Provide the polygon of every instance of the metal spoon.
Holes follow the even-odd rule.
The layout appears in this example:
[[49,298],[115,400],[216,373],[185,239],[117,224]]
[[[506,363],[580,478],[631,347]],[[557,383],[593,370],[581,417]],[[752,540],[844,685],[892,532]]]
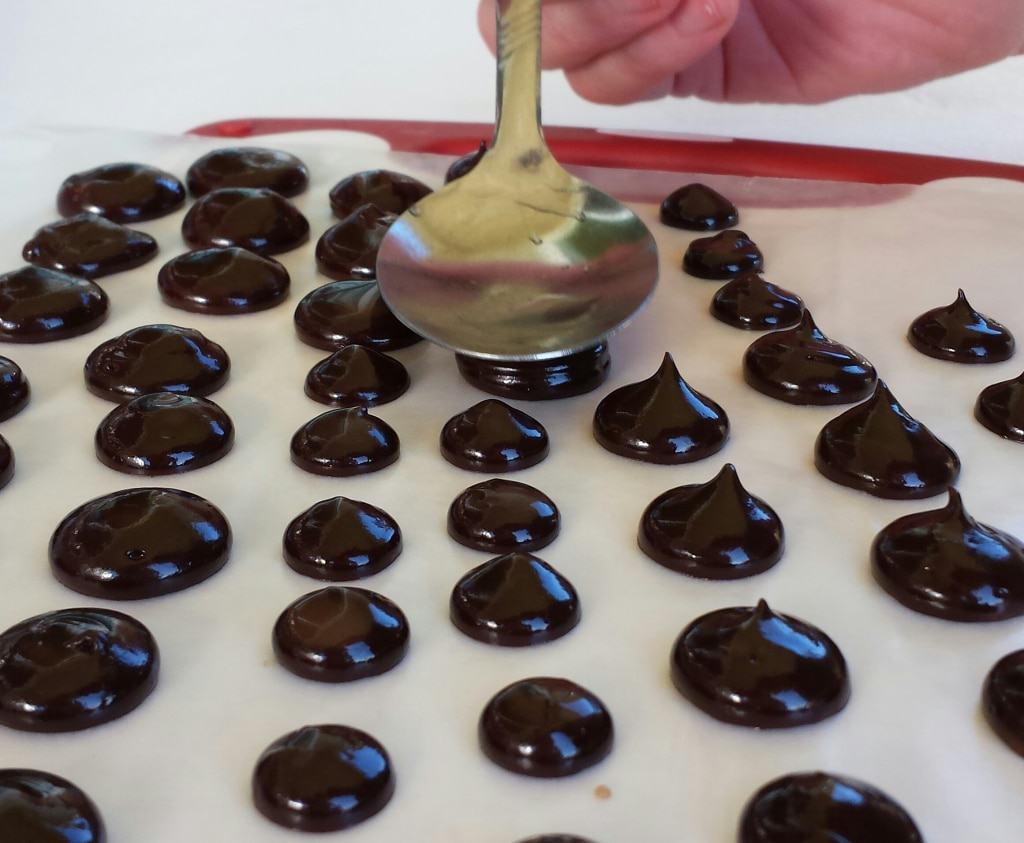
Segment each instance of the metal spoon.
[[630,318],[650,297],[658,277],[657,247],[646,225],[627,207],[563,170],[546,147],[540,124],[540,52],[541,0],[498,0],[498,118],[493,147],[470,173],[420,201],[394,223],[380,247],[376,273],[384,299],[403,322],[432,341],[467,355],[492,359],[535,360],[556,357],[594,345]]

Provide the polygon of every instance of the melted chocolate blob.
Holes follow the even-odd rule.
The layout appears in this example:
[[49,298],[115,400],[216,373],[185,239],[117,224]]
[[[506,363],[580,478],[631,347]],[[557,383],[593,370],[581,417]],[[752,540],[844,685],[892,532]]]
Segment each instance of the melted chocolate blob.
[[485,392],[507,398],[522,400],[554,400],[588,393],[599,387],[607,377],[610,361],[607,343],[602,342],[590,348],[554,359],[537,361],[515,361],[485,360],[456,353],[456,360],[460,373],[467,382]]
[[88,357],[84,367],[86,384],[90,392],[107,400],[122,402],[152,392],[169,392],[182,395],[205,396],[219,389],[227,381],[230,365],[228,355],[222,347],[208,339],[197,330],[164,324],[155,324],[132,329],[98,346]]
[[788,775],[773,780],[756,792],[747,804],[741,817],[738,843],[923,843],[923,838],[913,820],[901,806],[877,788],[857,780],[821,772]]
[[573,775],[598,763],[610,753],[613,743],[613,721],[602,701],[588,690],[566,679],[541,677],[522,680],[508,686],[496,694],[485,707],[479,723],[479,738],[482,750],[493,762],[512,772],[534,777],[551,778]]
[[564,636],[576,626],[581,618],[578,594],[570,582],[546,562],[528,553],[517,551],[491,560],[473,569],[459,580],[453,590],[450,601],[450,617],[456,627],[470,637],[488,644],[512,647],[527,646],[545,643]]
[[158,674],[159,657],[157,645],[148,629],[132,617],[112,610],[75,608],[52,612],[27,619],[0,634],[0,725],[20,730],[38,732],[65,732],[82,730],[120,718],[138,707],[155,688]]
[[211,464],[226,455],[233,445],[234,430],[232,421],[219,406],[206,399],[163,392],[144,394],[111,411],[99,425],[95,439],[96,455],[108,467],[125,473],[150,476],[181,473]]
[[763,599],[756,608],[747,607],[722,609],[700,617],[687,626],[676,641],[671,657],[672,679],[679,692],[702,711],[723,722],[758,728],[788,728],[815,723],[839,713],[849,700],[850,687],[845,660],[835,643],[823,631],[797,618],[773,613]]
[[190,312],[227,315],[250,313],[272,308],[287,298],[290,284],[289,275],[285,267],[276,261],[239,247],[224,247],[193,251],[177,256],[162,267],[158,275],[158,285],[163,301],[168,305]]
[[0,421],[11,418],[23,409],[28,403],[30,396],[30,385],[22,370],[13,360],[0,355]]
[[1004,657],[992,668],[985,681],[982,700],[982,707],[986,718],[993,731],[1015,752],[1024,757],[1024,650],[1019,650]]
[[342,683],[379,675],[390,670],[403,660],[408,648],[409,627],[405,616],[397,605],[382,595],[360,588],[331,586],[305,595],[289,605],[279,617],[273,629],[273,647],[279,662],[288,670],[301,677],[321,682]]
[[872,395],[877,379],[876,371],[870,362],[853,350],[826,337],[816,325],[809,311],[805,310],[799,324],[795,327],[770,333],[754,341],[744,354],[744,379],[752,388],[774,399],[797,405],[835,405],[862,401]]
[[449,167],[446,173],[445,180],[446,184],[458,179],[466,175],[476,167],[486,154],[488,150],[488,144],[486,140],[481,140],[477,150],[456,159]]
[[378,741],[367,733],[350,727],[335,725],[305,726],[277,740],[264,751],[257,762],[252,779],[252,792],[256,808],[271,821],[286,828],[310,832],[329,832],[349,828],[370,818],[386,806],[394,793],[395,779],[388,753]]
[[449,535],[459,543],[471,548],[496,553],[508,553],[514,551],[535,551],[548,545],[557,537],[560,527],[560,514],[554,502],[534,487],[515,481],[500,479],[492,479],[471,486],[463,491],[450,506],[447,522]]
[[330,202],[334,215],[343,219],[366,205],[372,205],[382,213],[399,216],[432,191],[429,187],[411,176],[391,171],[378,169],[359,172],[339,181],[330,191]]
[[1018,442],[1024,442],[1024,372],[1019,377],[998,383],[988,387],[980,394],[975,407],[975,417],[985,427],[1001,437]]
[[156,240],[149,235],[90,213],[82,213],[39,228],[23,248],[22,257],[29,263],[89,279],[93,279],[124,271],[144,264],[156,255],[158,248]]
[[689,275],[708,280],[730,280],[748,272],[759,271],[763,268],[763,255],[757,246],[744,232],[736,230],[727,230],[711,237],[699,238],[691,242],[684,256],[683,268]]
[[279,194],[269,189],[255,188],[222,188],[206,194],[192,205],[182,222],[182,233],[185,240],[194,248],[238,246],[263,255],[270,255],[291,250],[305,242],[309,235],[309,223],[297,208]]
[[211,577],[227,563],[231,544],[231,532],[224,514],[207,500],[191,493],[168,488],[141,488],[120,491],[94,499],[75,509],[63,519],[51,538],[49,553],[51,569],[57,580],[74,591],[98,598],[117,600],[132,600],[159,596],[186,589]]
[[15,466],[15,460],[13,452],[11,448],[4,438],[0,435],[0,489],[7,485],[14,476]]
[[683,464],[706,458],[722,449],[729,435],[729,420],[722,407],[703,394],[692,389],[682,378],[670,354],[666,353],[658,371],[646,380],[617,389],[604,398],[597,407],[594,415],[593,430],[598,443],[608,451],[631,459],[658,464]]
[[443,427],[440,439],[441,453],[451,464],[466,470],[493,473],[501,473],[524,469],[540,463],[548,454],[549,442],[546,430],[539,422],[523,412],[495,399],[486,399],[450,419]]
[[305,384],[305,395],[323,404],[341,407],[371,407],[392,402],[406,392],[410,384],[409,376],[405,368],[398,360],[367,347],[349,344],[315,365],[308,373]]
[[781,329],[796,325],[800,321],[805,304],[798,295],[767,281],[758,273],[748,273],[730,281],[718,290],[712,300],[710,309],[713,316],[720,321],[733,327],[753,331]]
[[1014,354],[1015,340],[1009,330],[1000,323],[974,310],[961,289],[955,302],[950,305],[930,310],[915,319],[908,332],[908,339],[913,347],[927,356],[958,363],[995,363],[1007,360]]
[[109,304],[107,294],[97,285],[87,280],[45,268],[27,266],[0,276],[0,340],[11,342],[34,343],[62,340],[89,332],[103,323],[107,316]]
[[334,350],[347,345],[361,345],[384,351],[400,349],[418,343],[422,338],[400,322],[384,302],[376,281],[332,281],[315,289],[301,300],[295,311],[294,320],[298,336],[304,343],[321,349]]
[[642,516],[639,533],[639,547],[649,558],[668,568],[694,577],[712,579],[737,579],[759,574],[773,567],[782,556],[784,545],[784,526],[775,511],[764,501],[752,495],[742,486],[734,465],[728,464],[708,483],[681,486],[667,491],[652,502]]
[[1024,614],[1024,543],[1010,535],[973,519],[965,510],[959,493],[950,487],[948,504],[941,509],[905,516],[891,523],[878,534],[872,547],[872,565],[875,578],[886,591],[904,605],[916,611],[948,620],[965,622],[1006,620]]
[[378,252],[383,239],[396,217],[382,212],[373,205],[364,205],[327,230],[318,240],[315,250],[315,256],[318,269],[323,275],[336,280],[365,279],[375,279]]
[[13,843],[104,843],[106,837],[103,822],[95,805],[84,792],[67,780],[49,773],[25,769],[0,769],[0,838]]
[[335,497],[315,504],[298,516],[288,525],[284,537],[284,556],[289,567],[301,574],[320,580],[337,581],[357,580],[380,572],[393,563],[402,552],[402,535],[398,523],[387,512],[364,502],[343,497]]
[[309,173],[304,163],[293,155],[282,151],[256,147],[237,147],[215,150],[197,159],[189,168],[185,178],[192,196],[200,197],[220,188],[248,188],[269,189],[285,197],[293,197],[303,192],[308,186]]
[[942,493],[957,481],[961,464],[956,453],[907,412],[892,394],[884,382],[878,381],[873,396],[827,423],[818,436],[815,449],[815,464],[821,474],[834,482],[886,499],[922,499]]
[[714,231],[731,228],[739,223],[738,209],[725,197],[705,184],[693,183],[683,186],[672,193],[661,203],[660,218],[662,223],[675,228],[698,231]]
[[292,463],[311,473],[335,477],[347,477],[378,471],[396,462],[399,457],[400,447],[398,434],[384,421],[368,413],[364,407],[329,410],[304,424],[294,435],[291,441]]
[[174,176],[164,171],[147,165],[134,163],[115,163],[101,166],[71,175],[62,183],[57,196],[57,205],[60,215],[67,217],[83,212],[89,212],[119,223],[139,222],[165,216],[181,207],[186,197],[184,185]]

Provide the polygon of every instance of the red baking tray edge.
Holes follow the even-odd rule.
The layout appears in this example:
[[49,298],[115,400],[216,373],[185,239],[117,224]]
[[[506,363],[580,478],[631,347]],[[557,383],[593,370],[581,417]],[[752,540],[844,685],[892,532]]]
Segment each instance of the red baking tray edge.
[[[565,164],[619,168],[888,184],[921,184],[938,179],[957,177],[987,177],[1024,181],[1024,166],[894,152],[752,140],[623,134],[584,128],[546,127],[545,134],[556,157]],[[368,133],[384,139],[394,151],[461,155],[476,149],[481,139],[492,137],[492,125],[470,123],[328,118],[250,118],[221,121],[191,129],[192,134],[235,139],[274,133],[330,129]]]

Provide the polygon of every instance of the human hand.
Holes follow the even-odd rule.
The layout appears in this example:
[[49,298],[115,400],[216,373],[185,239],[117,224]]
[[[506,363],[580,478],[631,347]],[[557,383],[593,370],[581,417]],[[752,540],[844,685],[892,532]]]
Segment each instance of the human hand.
[[[572,87],[584,98],[600,103],[617,104],[672,95],[736,102],[764,101],[814,103],[850,95],[901,89],[992,62],[1024,51],[1024,2],[1018,0],[636,0],[544,0],[543,66],[563,69]],[[480,28],[493,50],[495,39],[494,0],[480,0]]]

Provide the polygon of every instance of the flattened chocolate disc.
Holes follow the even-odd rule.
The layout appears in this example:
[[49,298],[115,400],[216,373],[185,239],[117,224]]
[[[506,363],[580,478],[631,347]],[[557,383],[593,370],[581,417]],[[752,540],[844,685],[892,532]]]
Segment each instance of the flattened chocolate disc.
[[376,279],[377,256],[382,240],[397,216],[382,212],[373,205],[364,205],[325,231],[316,244],[315,256],[318,269],[323,275],[336,280],[365,279]]
[[84,369],[86,384],[90,392],[106,400],[124,402],[141,395],[156,392],[169,392],[181,395],[206,396],[218,390],[227,380],[230,367],[228,355],[220,345],[208,339],[197,330],[164,324],[155,324],[132,329],[98,346],[87,358]]
[[22,370],[13,360],[0,355],[0,421],[11,418],[23,409],[28,403],[30,396],[30,385]]
[[69,176],[61,185],[57,197],[57,205],[60,215],[67,217],[83,212],[93,213],[119,223],[138,222],[162,217],[180,208],[185,200],[185,187],[176,177],[160,169],[144,164],[122,162],[104,165]]
[[531,361],[514,361],[486,360],[459,354],[455,355],[460,374],[468,383],[485,392],[507,398],[519,400],[554,400],[587,393],[599,387],[606,380],[610,365],[610,358],[607,342],[602,342],[588,349],[551,360]]
[[277,740],[264,751],[258,760],[252,777],[252,792],[256,809],[271,821],[286,828],[310,832],[330,832],[352,827],[370,818],[386,806],[394,792],[395,778],[389,756],[384,747],[369,734],[347,726],[322,725],[304,727]]
[[14,476],[15,466],[15,460],[13,452],[10,446],[4,438],[0,435],[0,489],[7,485]]
[[488,399],[451,418],[442,429],[440,441],[442,455],[452,464],[465,470],[498,473],[520,470],[540,463],[548,454],[549,444],[547,432],[540,423],[525,413],[495,399]]
[[560,527],[560,514],[554,502],[538,489],[520,482],[503,479],[492,479],[471,486],[458,495],[449,508],[447,526],[449,535],[459,543],[471,548],[494,553],[508,553],[514,551],[535,551],[547,546],[557,537]]
[[157,242],[149,235],[90,213],[82,213],[39,228],[23,248],[23,258],[29,263],[89,279],[93,279],[124,271],[142,265],[155,256],[158,250]]
[[1006,439],[1018,442],[1024,442],[1024,372],[1019,377],[995,384],[984,389],[979,396],[975,408],[975,417],[981,424],[994,433]]
[[34,343],[62,340],[89,332],[103,323],[107,316],[109,304],[107,294],[97,285],[87,280],[45,268],[27,266],[0,276],[0,340],[9,342]]
[[391,402],[406,392],[410,384],[409,376],[405,368],[398,360],[364,346],[350,345],[342,348],[329,357],[316,364],[308,373],[305,384],[305,392],[307,396],[321,403],[341,407],[363,406],[371,407]]
[[396,350],[418,343],[422,338],[400,322],[384,302],[375,281],[334,281],[316,288],[299,302],[294,315],[295,328],[300,339],[307,344],[321,349],[334,350],[351,344],[368,346],[380,351]]
[[1017,754],[1024,756],[1024,650],[1019,650],[1004,657],[994,666],[986,678],[983,691],[982,706],[986,718],[993,731]]
[[14,729],[37,732],[62,732],[83,730],[124,716],[140,705],[156,687],[159,663],[158,646],[147,628],[129,615],[110,610],[76,608],[52,612],[26,619],[0,634],[0,724]]
[[182,223],[182,233],[185,240],[194,248],[235,246],[245,248],[262,255],[270,255],[291,250],[305,242],[309,235],[309,223],[293,204],[274,191],[261,188],[223,188],[204,195],[191,206]]
[[1007,360],[1013,355],[1015,348],[1015,338],[1004,325],[974,309],[967,300],[964,291],[960,288],[956,301],[950,305],[930,310],[915,319],[908,332],[908,339],[913,347],[927,356],[958,363],[995,363]]
[[744,232],[736,230],[727,230],[711,237],[699,238],[691,242],[684,256],[683,267],[689,275],[708,280],[729,280],[748,272],[759,271],[763,268],[763,256],[759,248]]
[[164,392],[145,394],[111,411],[99,425],[95,439],[97,457],[107,466],[125,473],[151,476],[181,473],[208,465],[222,458],[231,449],[234,438],[234,429],[230,418],[220,407],[207,399]]
[[399,458],[400,446],[398,434],[383,420],[370,414],[362,407],[329,410],[309,421],[296,432],[291,441],[292,463],[311,473],[336,477],[346,477],[378,471],[394,463]]
[[478,733],[482,751],[495,763],[512,772],[533,777],[550,778],[569,776],[595,765],[606,757],[612,749],[614,733],[612,718],[601,700],[591,692],[567,679],[540,677],[515,682],[497,693],[486,706],[481,716]]
[[51,538],[49,553],[51,569],[55,577],[70,589],[94,597],[116,600],[129,600],[155,597],[186,589],[211,577],[227,563],[231,545],[231,530],[223,513],[207,500],[191,493],[167,488],[141,488],[118,491],[92,500],[75,509],[63,519]]
[[195,197],[201,197],[216,189],[227,188],[258,188],[272,190],[284,197],[293,197],[303,192],[308,186],[309,174],[305,164],[294,155],[282,151],[257,147],[231,147],[212,151],[197,159],[189,168],[186,179],[190,193]]
[[710,311],[716,319],[733,327],[755,331],[780,329],[794,326],[800,321],[805,304],[798,295],[769,282],[760,274],[751,272],[729,281],[716,292],[712,300]]
[[265,310],[280,304],[288,295],[290,284],[289,274],[283,265],[272,259],[239,247],[221,247],[189,252],[174,258],[162,267],[158,275],[158,284],[163,301],[173,307],[192,312],[226,315],[250,313]]
[[11,843],[104,843],[106,837],[103,822],[95,805],[84,792],[67,780],[46,772],[24,769],[0,769],[0,838]]
[[384,570],[396,560],[402,551],[402,535],[398,523],[387,512],[364,502],[343,497],[335,497],[315,504],[295,518],[287,527],[284,537],[284,554],[287,564],[298,573],[321,580],[348,581],[370,576]]
[[486,154],[488,150],[488,144],[486,140],[481,140],[477,150],[467,154],[458,158],[451,164],[446,172],[445,183],[449,183],[468,174],[476,167]]
[[429,187],[411,176],[387,170],[376,169],[356,173],[341,180],[330,190],[330,202],[334,215],[343,219],[369,203],[384,214],[400,215],[422,198],[432,192]]
[[288,670],[301,677],[321,682],[342,683],[380,675],[390,670],[402,661],[408,649],[409,629],[405,615],[398,606],[386,597],[366,589],[331,586],[305,595],[289,605],[279,617],[273,629],[273,647],[279,662]]
[[675,228],[698,231],[713,231],[730,228],[738,224],[739,216],[736,207],[724,196],[706,185],[699,183],[692,183],[679,188],[668,196],[662,203],[660,209],[660,218],[662,223]]

